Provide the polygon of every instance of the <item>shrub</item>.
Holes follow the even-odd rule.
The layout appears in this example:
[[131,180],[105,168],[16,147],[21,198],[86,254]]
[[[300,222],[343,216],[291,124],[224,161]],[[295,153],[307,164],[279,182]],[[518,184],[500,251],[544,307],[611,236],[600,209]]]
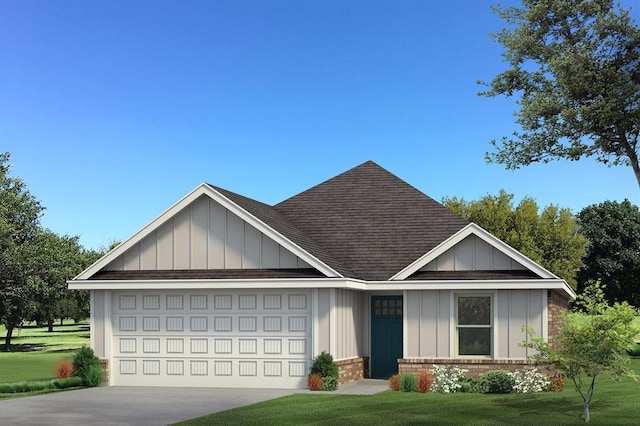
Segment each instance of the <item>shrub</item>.
[[434,377],[434,381],[431,389],[432,392],[445,393],[450,393],[455,392],[461,388],[460,380],[464,377],[467,371],[454,366],[439,366],[434,364],[431,373]]
[[92,365],[85,371],[85,377],[83,377],[83,381],[87,386],[92,387],[96,387],[101,385],[104,381],[104,371],[100,365]]
[[73,375],[73,367],[72,363],[68,360],[61,360],[56,366],[55,370],[55,374],[57,378],[65,378],[69,377]]
[[501,394],[508,393],[512,392],[515,382],[514,378],[507,371],[499,370],[494,370],[490,371],[487,371],[483,376],[487,383],[487,393]]
[[323,382],[322,376],[321,375],[317,373],[313,373],[308,376],[307,384],[309,389],[312,391],[317,391],[321,389]]
[[411,373],[406,373],[401,375],[400,387],[403,392],[413,392],[416,390],[417,384],[417,379],[415,375]]
[[518,393],[528,393],[541,392],[549,388],[549,380],[535,369],[531,370],[523,369],[509,374],[514,380],[513,390]]
[[55,387],[59,389],[64,389],[74,387],[79,387],[83,385],[83,379],[77,376],[70,376],[72,377],[57,379],[52,382]]
[[417,391],[421,393],[425,393],[430,391],[434,381],[433,377],[429,371],[423,371],[419,373],[417,380]]
[[86,376],[89,369],[93,366],[100,367],[99,359],[95,356],[94,351],[90,348],[83,346],[76,352],[73,358],[73,365],[74,375],[81,377],[86,382]]
[[550,390],[554,392],[561,392],[564,390],[565,386],[565,378],[559,375],[554,375],[556,376],[551,377],[550,384]]
[[338,389],[339,375],[338,365],[333,360],[332,355],[323,351],[320,355],[316,356],[313,360],[310,373],[313,374],[319,374],[322,378],[323,381],[321,390],[332,391]]
[[325,391],[334,391],[338,389],[338,380],[336,377],[332,376],[322,377],[323,382],[320,390]]
[[389,380],[389,387],[394,391],[398,391],[400,390],[401,376],[400,374],[396,374],[392,376],[391,376]]

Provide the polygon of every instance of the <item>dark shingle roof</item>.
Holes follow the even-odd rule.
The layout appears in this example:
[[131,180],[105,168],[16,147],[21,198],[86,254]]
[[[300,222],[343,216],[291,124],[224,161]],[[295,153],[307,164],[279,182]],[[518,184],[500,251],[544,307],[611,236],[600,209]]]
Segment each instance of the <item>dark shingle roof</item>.
[[341,270],[347,276],[369,280],[386,280],[468,224],[464,219],[373,162],[369,161],[274,206],[276,211],[294,225],[296,230],[312,240],[334,259],[338,259],[347,269]]

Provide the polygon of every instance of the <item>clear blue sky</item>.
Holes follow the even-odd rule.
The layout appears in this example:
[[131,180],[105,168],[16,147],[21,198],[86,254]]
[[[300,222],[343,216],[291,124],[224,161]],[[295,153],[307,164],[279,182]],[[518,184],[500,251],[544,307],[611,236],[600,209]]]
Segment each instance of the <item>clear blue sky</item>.
[[577,211],[587,205],[610,199],[640,202],[640,193],[630,168],[609,168],[589,160],[535,165],[514,172],[483,161],[491,140],[514,132],[513,100],[479,98],[477,80],[488,80],[504,69],[500,46],[488,37],[504,25],[488,7],[493,2],[465,0],[430,1],[318,0],[137,1],[5,0],[0,3],[0,151],[11,152],[12,174],[25,180],[31,192],[46,208],[42,224],[61,234],[80,235],[83,245],[96,248],[128,237],[203,181],[273,204],[371,159],[437,200],[447,195],[475,199],[503,188],[519,198],[532,195],[543,206],[551,203]]

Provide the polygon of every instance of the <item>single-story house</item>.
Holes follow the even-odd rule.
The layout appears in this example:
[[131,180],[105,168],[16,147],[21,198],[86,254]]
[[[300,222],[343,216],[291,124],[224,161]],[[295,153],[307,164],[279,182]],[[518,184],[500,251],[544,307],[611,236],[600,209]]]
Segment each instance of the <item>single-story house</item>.
[[368,377],[385,378],[399,371],[416,371],[437,364],[455,364],[472,370],[518,366],[526,363],[527,349],[518,346],[525,337],[521,325],[531,326],[546,339],[553,339],[558,316],[574,293],[566,282],[476,225],[470,223],[373,162],[369,161],[273,206],[209,184],[200,185],[68,283],[71,289],[86,289],[91,291],[91,346],[106,366],[110,385],[304,388],[313,357],[327,350],[339,364],[342,382]]

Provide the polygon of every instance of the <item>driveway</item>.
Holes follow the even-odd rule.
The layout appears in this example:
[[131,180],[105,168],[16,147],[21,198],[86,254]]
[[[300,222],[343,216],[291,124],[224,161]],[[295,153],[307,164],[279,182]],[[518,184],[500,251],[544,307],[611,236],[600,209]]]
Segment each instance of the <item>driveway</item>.
[[268,389],[175,388],[138,387],[99,387],[94,388],[55,393],[0,401],[0,424],[9,425],[164,425],[202,416],[212,413],[289,395],[304,390]]

